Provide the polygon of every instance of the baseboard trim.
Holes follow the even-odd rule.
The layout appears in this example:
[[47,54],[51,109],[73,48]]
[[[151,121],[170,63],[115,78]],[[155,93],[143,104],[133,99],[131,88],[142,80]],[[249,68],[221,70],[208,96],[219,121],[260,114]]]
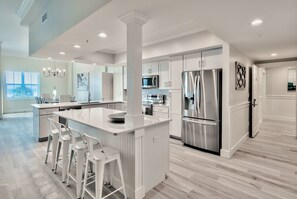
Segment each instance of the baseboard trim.
[[172,135],[170,135],[170,138],[178,140],[181,140],[181,137],[176,136]]
[[263,116],[263,120],[272,120],[282,122],[295,122],[296,120],[296,118],[287,117],[273,116]]
[[221,149],[221,157],[222,157],[230,159],[235,153],[239,148],[243,142],[247,140],[248,138],[249,132],[247,132],[232,148],[231,146],[231,150]]

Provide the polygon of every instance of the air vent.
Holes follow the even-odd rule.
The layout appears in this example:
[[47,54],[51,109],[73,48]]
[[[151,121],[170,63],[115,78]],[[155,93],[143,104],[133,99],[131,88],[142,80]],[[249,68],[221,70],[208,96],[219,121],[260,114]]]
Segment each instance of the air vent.
[[46,22],[48,18],[47,12],[45,12],[42,16],[42,24]]

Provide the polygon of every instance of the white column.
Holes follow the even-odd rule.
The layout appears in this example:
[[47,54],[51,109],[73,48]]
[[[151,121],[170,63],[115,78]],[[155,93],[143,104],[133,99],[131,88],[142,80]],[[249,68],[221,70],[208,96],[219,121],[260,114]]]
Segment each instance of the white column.
[[4,87],[3,80],[2,65],[2,41],[0,41],[0,120],[2,119],[3,111],[3,89],[4,91],[3,85]]
[[127,24],[127,94],[128,98],[127,105],[127,114],[125,120],[127,121],[125,122],[127,126],[137,126],[143,124],[144,118],[142,111],[142,82],[141,84],[142,78],[142,25],[146,23],[150,19],[147,16],[135,10],[120,17],[120,20],[126,24]]

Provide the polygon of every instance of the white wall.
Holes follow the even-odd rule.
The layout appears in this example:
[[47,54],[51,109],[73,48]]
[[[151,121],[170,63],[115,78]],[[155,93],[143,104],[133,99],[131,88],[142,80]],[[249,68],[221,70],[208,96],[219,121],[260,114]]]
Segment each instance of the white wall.
[[90,80],[89,78],[90,84],[90,89],[91,99],[94,101],[99,100],[99,81],[98,77],[101,72],[105,72],[105,66],[101,66],[88,64],[78,63],[73,63],[72,68],[72,74],[73,80],[72,85],[72,92],[73,94],[76,98],[76,100],[81,101],[87,101],[88,99],[88,91],[77,91],[76,87],[77,85],[77,74],[82,73],[90,73]]
[[[64,78],[44,77],[42,71],[43,67],[53,67],[53,61],[39,59],[31,58],[12,57],[8,56],[2,56],[2,69],[1,74],[4,81],[5,77],[5,71],[13,71],[36,72],[40,72],[40,94],[45,93],[52,93],[54,86],[56,87],[58,97],[61,94],[68,94],[68,74]],[[30,104],[36,103],[34,99],[16,99],[12,100],[5,97],[7,95],[4,88],[3,113],[21,112],[26,111],[32,111]],[[68,62],[56,62],[56,66],[61,69],[65,69],[68,70]]]
[[297,67],[297,62],[287,62],[277,63],[265,64],[259,65],[265,68],[266,74],[265,73],[266,83],[266,96],[264,96],[265,101],[263,107],[263,118],[266,119],[295,122],[296,114],[295,105],[296,107],[296,91],[288,91],[287,88],[288,73],[288,69],[295,68]]
[[[229,96],[229,104],[227,112],[223,118],[223,123],[226,118],[230,118],[229,125],[228,123],[229,129],[229,136],[223,136],[222,148],[221,152],[223,157],[231,157],[236,151],[239,147],[242,142],[244,141],[248,134],[249,120],[249,103],[248,98],[249,94],[248,73],[248,68],[253,64],[252,60],[251,60],[236,49],[230,46],[229,55],[228,62],[229,60],[229,70],[225,70],[225,72],[228,72],[228,78],[229,82],[223,79],[223,86],[226,82],[228,85],[228,89],[227,93]],[[243,90],[235,90],[235,63],[236,61],[242,64],[247,67],[247,87]],[[223,88],[223,93],[226,92]]]

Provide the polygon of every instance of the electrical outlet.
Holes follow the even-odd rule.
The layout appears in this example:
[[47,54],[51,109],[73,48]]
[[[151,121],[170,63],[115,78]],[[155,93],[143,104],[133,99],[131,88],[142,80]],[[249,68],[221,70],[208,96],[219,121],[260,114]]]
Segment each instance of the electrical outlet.
[[153,143],[158,143],[159,141],[159,136],[155,136],[157,137],[153,137]]

